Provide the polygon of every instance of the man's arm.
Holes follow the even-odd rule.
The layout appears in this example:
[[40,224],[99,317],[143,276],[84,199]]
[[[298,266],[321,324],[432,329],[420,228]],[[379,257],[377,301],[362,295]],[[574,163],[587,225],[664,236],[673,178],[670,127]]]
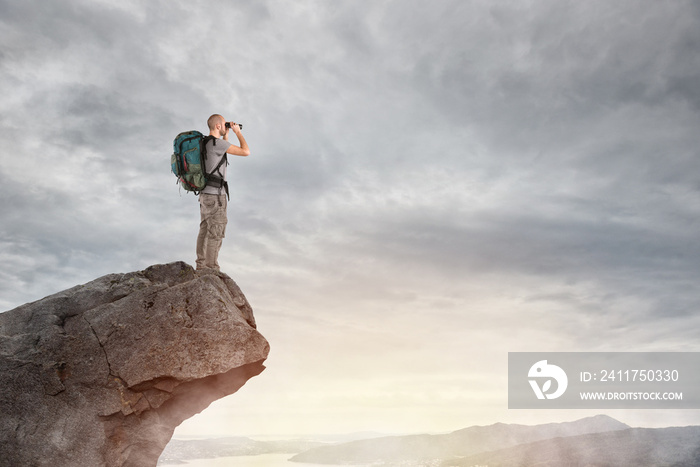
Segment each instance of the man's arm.
[[[246,156],[250,155],[250,151],[246,141],[242,134],[239,125],[232,122],[230,124],[232,130],[236,135],[238,139],[240,146],[237,146],[233,144],[229,146],[226,152],[229,154],[240,156]],[[224,140],[228,141],[228,132],[226,132],[223,138]]]

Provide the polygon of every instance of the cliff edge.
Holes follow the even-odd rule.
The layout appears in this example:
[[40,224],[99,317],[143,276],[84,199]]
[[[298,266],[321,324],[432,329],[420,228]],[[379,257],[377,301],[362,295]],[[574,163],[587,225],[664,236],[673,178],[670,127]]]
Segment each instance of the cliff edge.
[[155,466],[160,454],[181,422],[206,408],[211,402],[237,391],[247,380],[263,371],[270,345],[257,330],[251,308],[242,292],[229,276],[212,271],[198,273],[185,263],[175,262],[125,274],[112,274],[0,314],[0,466]]

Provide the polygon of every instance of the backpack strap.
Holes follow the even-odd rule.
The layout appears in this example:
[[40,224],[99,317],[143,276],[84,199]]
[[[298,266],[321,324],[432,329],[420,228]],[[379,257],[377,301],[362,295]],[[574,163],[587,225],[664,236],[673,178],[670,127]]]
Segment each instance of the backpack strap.
[[[227,181],[223,177],[221,173],[220,168],[225,161],[228,166],[227,155],[225,153],[217,165],[212,171],[209,175],[210,179],[218,184],[219,188],[223,187],[226,193],[228,199],[230,200],[229,190]],[[214,174],[215,171],[218,175],[218,176]]]
[[230,198],[228,184],[224,179],[220,169],[224,162],[228,165],[227,153],[225,153],[217,165],[213,168],[211,172],[206,172],[206,145],[209,140],[212,140],[215,147],[217,140],[218,139],[210,134],[202,139],[201,146],[202,162],[204,169],[204,173],[207,180],[207,184],[220,189],[223,187],[229,200]]

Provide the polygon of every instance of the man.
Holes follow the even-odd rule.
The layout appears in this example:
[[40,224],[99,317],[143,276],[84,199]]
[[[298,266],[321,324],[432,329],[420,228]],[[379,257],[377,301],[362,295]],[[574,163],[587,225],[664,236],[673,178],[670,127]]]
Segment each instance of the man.
[[[225,155],[248,156],[250,151],[238,124],[231,122],[227,123],[221,115],[214,114],[207,121],[210,132],[207,138],[206,147],[207,158],[206,163],[206,172],[214,175],[202,191],[199,197],[201,220],[196,249],[196,266],[198,270],[207,268],[219,270],[218,256],[225,233],[227,221],[227,204],[228,186],[226,182],[226,168],[228,162]],[[238,139],[240,146],[228,143],[229,129],[233,131]]]

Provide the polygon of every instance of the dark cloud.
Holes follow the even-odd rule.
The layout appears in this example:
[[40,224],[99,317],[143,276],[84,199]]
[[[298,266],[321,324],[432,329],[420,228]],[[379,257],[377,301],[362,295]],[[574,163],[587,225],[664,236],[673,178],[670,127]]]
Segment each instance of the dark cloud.
[[[75,2],[63,7],[3,3],[3,60],[0,86],[10,97],[0,108],[3,140],[31,167],[39,188],[6,190],[5,218],[14,220],[1,233],[8,244],[20,239],[40,254],[75,268],[82,251],[116,266],[156,245],[157,231],[172,229],[184,237],[176,240],[175,251],[189,251],[186,224],[197,216],[193,198],[179,198],[168,168],[172,137],[180,131],[203,127],[208,114],[219,111],[244,122],[254,155],[248,159],[233,158],[229,167],[235,199],[231,206],[241,229],[260,240],[244,240],[268,259],[317,267],[316,258],[293,256],[296,237],[320,238],[315,255],[363,254],[458,277],[476,272],[540,276],[554,281],[595,279],[603,289],[609,277],[628,278],[624,293],[667,297],[662,288],[682,290],[682,277],[697,277],[697,252],[692,243],[698,210],[697,95],[693,86],[700,68],[693,51],[699,35],[692,3],[663,4],[650,2],[643,9],[626,2],[511,4],[443,2],[383,2],[360,10],[351,2],[280,5],[273,2],[247,2],[210,11],[178,4],[123,7]],[[19,144],[13,135],[34,121],[39,127]],[[1,176],[8,181],[21,162],[4,163]],[[274,243],[291,245],[284,255],[274,257]],[[634,283],[656,284],[639,293]]]

